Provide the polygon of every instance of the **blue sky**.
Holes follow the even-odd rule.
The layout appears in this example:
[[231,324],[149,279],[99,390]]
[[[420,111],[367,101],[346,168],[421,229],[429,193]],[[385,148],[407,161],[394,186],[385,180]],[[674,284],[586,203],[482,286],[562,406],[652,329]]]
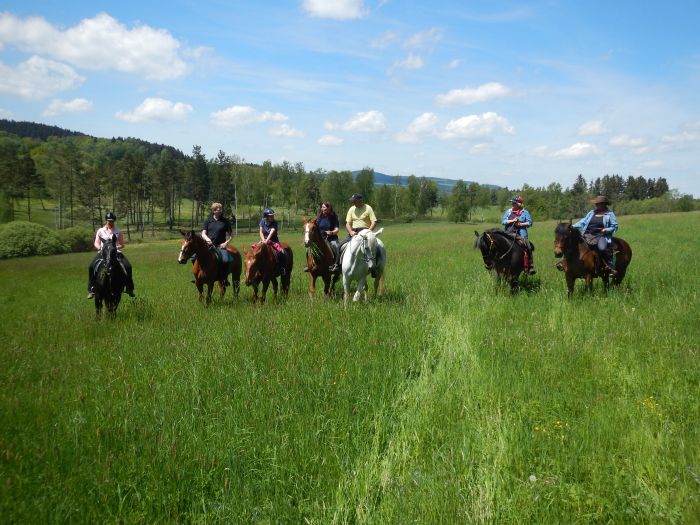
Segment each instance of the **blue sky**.
[[0,117],[54,124],[100,137],[127,136],[172,145],[188,153],[198,144],[209,158],[222,150],[251,162],[303,162],[306,169],[345,170],[368,166],[387,174],[447,177],[510,186],[570,185],[579,173],[589,180],[611,174],[666,178],[673,189],[700,196],[700,2],[500,2],[364,0],[227,1],[26,1],[4,1],[0,18]]

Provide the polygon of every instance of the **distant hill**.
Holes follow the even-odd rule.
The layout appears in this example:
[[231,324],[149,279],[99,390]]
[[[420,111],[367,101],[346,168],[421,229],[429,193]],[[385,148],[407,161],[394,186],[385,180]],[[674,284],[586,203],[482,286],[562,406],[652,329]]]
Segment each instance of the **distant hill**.
[[[4,131],[25,138],[31,138],[43,141],[47,141],[49,137],[88,137],[97,140],[95,137],[79,132],[68,130],[55,126],[32,122],[0,119],[0,131]],[[112,137],[111,139],[100,139],[103,140],[111,140],[112,143],[119,142],[127,142],[135,144],[143,148],[147,156],[158,154],[164,149],[169,150],[173,158],[180,160],[185,158],[185,154],[181,151],[171,146],[153,143],[136,138],[124,138],[120,137],[116,138]]]
[[68,130],[55,126],[25,121],[17,121],[4,119],[0,119],[0,130],[22,137],[32,138],[45,141],[52,136],[60,137],[79,136],[88,136],[82,133]]
[[[425,178],[436,182],[439,191],[451,191],[458,180],[444,178],[430,177],[425,177]],[[395,176],[386,175],[386,174],[374,171],[374,175],[375,185],[393,185],[395,182]],[[405,187],[408,183],[408,176],[399,176],[400,185]],[[500,186],[489,184],[481,184],[491,189],[500,189]],[[465,184],[468,186],[474,183],[474,181],[468,181],[464,180]],[[359,171],[360,170],[352,172],[354,178],[361,172]]]

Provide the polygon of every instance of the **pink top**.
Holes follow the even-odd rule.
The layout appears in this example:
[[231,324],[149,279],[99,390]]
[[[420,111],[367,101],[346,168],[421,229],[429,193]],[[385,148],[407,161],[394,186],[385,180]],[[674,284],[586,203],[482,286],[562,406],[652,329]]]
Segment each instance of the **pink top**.
[[107,226],[103,226],[97,230],[94,242],[94,245],[97,250],[100,250],[103,242],[109,240],[113,235],[117,235],[117,248],[120,249],[124,246],[124,239],[122,234],[120,230],[115,227],[110,230]]

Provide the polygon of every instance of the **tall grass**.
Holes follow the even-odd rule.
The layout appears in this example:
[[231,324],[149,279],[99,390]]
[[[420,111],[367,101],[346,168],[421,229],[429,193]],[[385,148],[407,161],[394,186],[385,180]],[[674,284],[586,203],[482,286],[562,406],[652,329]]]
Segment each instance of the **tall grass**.
[[[188,268],[175,264],[179,244],[173,241],[128,246],[139,298],[122,302],[115,321],[95,321],[93,304],[85,299],[86,253],[0,262],[0,316],[0,514],[5,522],[197,522],[328,523],[485,522],[490,523],[693,522],[700,519],[699,330],[698,290],[700,246],[683,233],[700,227],[700,213],[624,218],[621,232],[635,252],[623,287],[604,294],[599,282],[590,296],[580,282],[571,301],[551,255],[553,223],[539,223],[532,231],[539,271],[515,298],[491,280],[472,245],[474,227],[445,224],[390,225],[383,236],[389,254],[386,297],[344,309],[340,300],[309,300],[300,234],[283,237],[296,249],[291,297],[254,308],[244,287],[239,298],[216,299],[208,309],[197,302]],[[253,239],[241,236],[236,246]]]

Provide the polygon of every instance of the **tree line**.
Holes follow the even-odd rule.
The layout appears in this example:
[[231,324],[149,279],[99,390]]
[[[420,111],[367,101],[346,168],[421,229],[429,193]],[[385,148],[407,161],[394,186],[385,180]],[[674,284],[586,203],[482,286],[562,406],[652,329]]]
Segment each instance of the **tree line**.
[[435,180],[411,175],[404,181],[397,175],[391,184],[375,185],[373,168],[367,167],[356,173],[345,171],[306,170],[303,163],[248,163],[241,156],[220,151],[214,158],[207,158],[196,145],[188,156],[175,148],[130,138],[103,139],[77,134],[39,138],[0,132],[0,223],[23,217],[31,221],[34,205],[52,211],[54,228],[62,229],[79,224],[90,224],[93,229],[101,223],[107,210],[115,211],[128,234],[183,227],[198,228],[208,214],[210,202],[222,202],[226,214],[255,225],[264,207],[278,207],[279,219],[288,223],[301,214],[309,216],[317,213],[320,201],[330,201],[342,217],[348,205],[348,197],[355,192],[362,193],[381,218],[409,221],[432,216],[458,222],[473,220],[474,210],[491,206],[506,206],[511,195],[517,193],[523,196],[527,208],[541,220],[577,217],[588,209],[590,195],[607,194],[619,206],[624,203],[664,201],[668,209],[647,211],[671,211],[697,208],[697,202],[692,197],[673,194],[666,180],[609,175],[587,182],[580,174],[569,189],[555,183],[538,189],[524,184],[520,189],[498,188],[458,180],[450,191],[440,191]]

